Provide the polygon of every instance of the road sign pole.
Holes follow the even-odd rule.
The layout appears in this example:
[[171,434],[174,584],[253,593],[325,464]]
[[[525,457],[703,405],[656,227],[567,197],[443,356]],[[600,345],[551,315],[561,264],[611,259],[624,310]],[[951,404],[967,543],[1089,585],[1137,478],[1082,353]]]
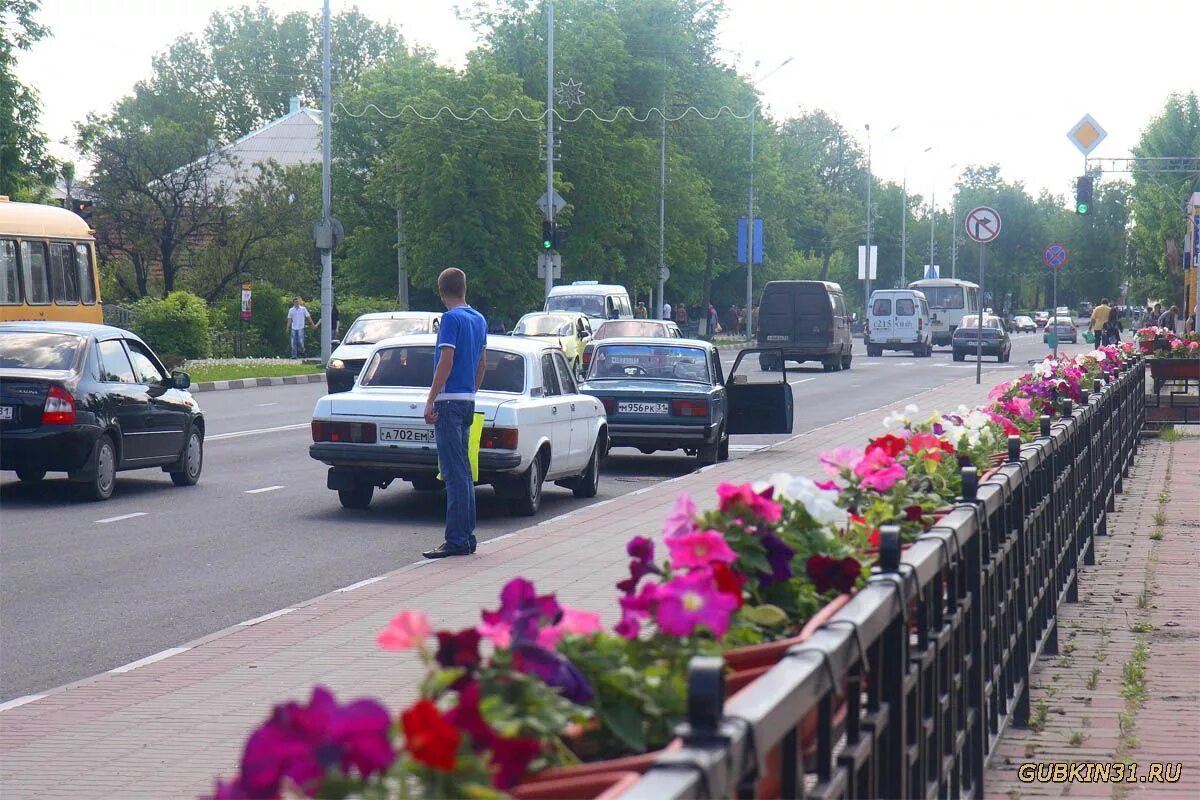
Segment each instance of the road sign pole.
[[985,294],[984,289],[984,257],[985,247],[982,241],[979,245],[979,291],[981,303],[978,312],[978,323],[979,331],[977,337],[977,368],[976,381],[977,385],[981,383],[982,357],[982,341],[984,316],[982,302]]
[[1056,361],[1058,357],[1058,338],[1055,324],[1057,316],[1057,278],[1058,270],[1055,268],[1053,279],[1053,305],[1054,311],[1051,320],[1051,335],[1053,339],[1053,354]]

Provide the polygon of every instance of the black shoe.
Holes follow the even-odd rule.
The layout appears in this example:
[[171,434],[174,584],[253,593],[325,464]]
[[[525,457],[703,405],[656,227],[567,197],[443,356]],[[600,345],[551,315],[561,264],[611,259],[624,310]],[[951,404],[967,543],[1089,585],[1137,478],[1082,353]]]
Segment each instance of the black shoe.
[[464,556],[472,553],[473,549],[468,546],[455,546],[447,543],[443,543],[436,548],[422,553],[423,557],[427,559],[435,559],[453,556]]

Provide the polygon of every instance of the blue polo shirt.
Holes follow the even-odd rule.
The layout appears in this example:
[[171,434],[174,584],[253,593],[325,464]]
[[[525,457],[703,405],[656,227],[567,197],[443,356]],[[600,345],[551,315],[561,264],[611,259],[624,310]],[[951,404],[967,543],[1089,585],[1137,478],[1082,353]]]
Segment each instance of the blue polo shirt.
[[446,312],[441,317],[434,360],[435,370],[443,347],[455,348],[454,361],[444,388],[435,400],[473,400],[475,396],[475,377],[479,363],[486,345],[487,325],[485,318],[477,311],[468,305],[463,305]]

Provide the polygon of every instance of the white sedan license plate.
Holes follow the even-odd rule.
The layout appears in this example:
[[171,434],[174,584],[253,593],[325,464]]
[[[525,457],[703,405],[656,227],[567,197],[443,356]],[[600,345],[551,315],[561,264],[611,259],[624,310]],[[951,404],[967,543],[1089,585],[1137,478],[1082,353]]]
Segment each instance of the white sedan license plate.
[[379,432],[379,441],[396,442],[435,443],[435,434],[433,430],[428,428],[421,429],[386,427],[380,427]]
[[668,403],[640,402],[618,402],[617,407],[618,413],[653,414],[668,414]]
[[14,420],[14,407],[8,406],[0,406],[0,420]]

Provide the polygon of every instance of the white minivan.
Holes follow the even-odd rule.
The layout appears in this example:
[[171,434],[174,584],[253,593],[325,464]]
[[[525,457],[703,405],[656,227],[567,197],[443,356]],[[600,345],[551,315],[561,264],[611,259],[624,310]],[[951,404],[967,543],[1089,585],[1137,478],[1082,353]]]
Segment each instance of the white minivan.
[[929,307],[923,292],[910,289],[875,290],[871,295],[864,341],[868,357],[880,357],[885,349],[909,351],[920,358],[932,355],[932,336]]
[[576,281],[571,284],[552,287],[542,310],[549,312],[580,313],[595,319],[633,319],[633,310],[627,290],[623,286],[601,284],[596,281]]

